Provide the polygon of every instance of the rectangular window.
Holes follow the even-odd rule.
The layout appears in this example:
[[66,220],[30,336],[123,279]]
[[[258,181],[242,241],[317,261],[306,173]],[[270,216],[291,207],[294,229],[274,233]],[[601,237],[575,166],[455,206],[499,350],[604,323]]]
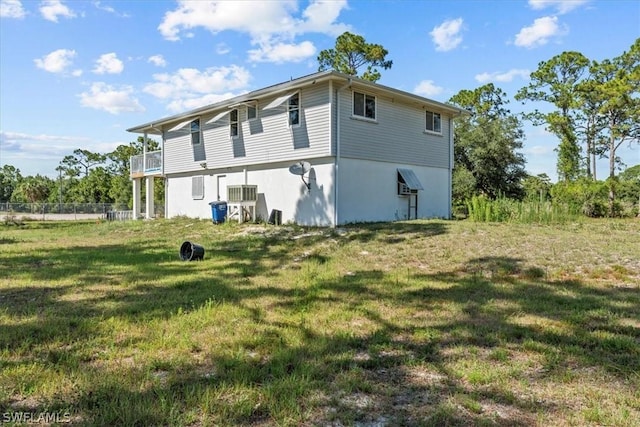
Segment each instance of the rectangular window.
[[253,120],[257,118],[257,114],[258,110],[257,105],[256,103],[253,103],[246,106],[247,110],[247,120]]
[[288,103],[288,108],[289,126],[298,126],[300,123],[300,117],[299,113],[300,109],[299,102],[299,93],[296,93],[289,98]]
[[374,120],[376,119],[376,97],[371,95],[366,94],[353,91],[353,115],[356,116]]
[[191,139],[192,145],[197,145],[201,143],[200,126],[200,124],[199,119],[196,119],[191,122]]
[[238,113],[238,109],[232,109],[230,113],[229,119],[230,127],[230,138],[234,138],[238,137],[239,133]]
[[201,176],[193,176],[192,179],[192,199],[196,200],[200,200],[204,198],[204,176],[200,175]]
[[441,133],[441,117],[440,113],[430,112],[432,111],[426,111],[426,130],[432,132]]

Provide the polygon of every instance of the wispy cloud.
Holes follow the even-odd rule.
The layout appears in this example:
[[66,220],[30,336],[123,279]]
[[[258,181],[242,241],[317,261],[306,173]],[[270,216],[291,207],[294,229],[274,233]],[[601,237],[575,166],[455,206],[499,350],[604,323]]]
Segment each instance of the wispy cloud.
[[426,97],[434,97],[443,93],[444,89],[434,84],[433,80],[423,80],[414,88],[413,92],[418,95]]
[[[73,59],[76,55],[76,51],[68,49],[58,49],[40,58],[34,59],[36,66],[48,72],[62,74],[66,73],[73,63]],[[79,75],[78,71],[81,75],[81,71],[77,70],[72,75]]]
[[476,75],[475,78],[479,83],[496,82],[511,82],[516,78],[520,78],[525,80],[529,79],[530,74],[530,70],[526,69],[512,69],[506,72],[497,72],[489,73],[487,72]]
[[554,8],[558,14],[564,14],[569,12],[589,2],[589,0],[529,0],[529,4],[531,8],[535,10],[539,10],[547,8]]
[[161,67],[165,67],[167,64],[167,62],[161,54],[157,54],[152,56],[148,58],[148,61],[156,66]]
[[59,17],[70,18],[76,17],[75,13],[59,0],[46,0],[42,2],[39,10],[44,19],[57,23]]
[[22,6],[22,3],[18,0],[0,0],[0,18],[8,18],[21,19],[25,17],[26,13]]
[[455,49],[463,40],[461,33],[463,29],[463,18],[456,18],[458,19],[447,20],[438,26],[435,27],[430,33],[433,42],[436,46],[436,51],[449,51]]
[[119,74],[124,70],[124,65],[122,61],[118,59],[116,53],[112,53],[102,54],[96,62],[95,68],[92,70],[96,74]]
[[130,16],[129,14],[125,13],[118,12],[115,8],[111,7],[112,6],[103,5],[101,1],[94,1],[93,3],[96,8],[103,11],[110,13],[117,16],[125,18],[129,18]]
[[141,112],[146,110],[133,95],[134,89],[130,86],[123,86],[117,87],[109,85],[103,82],[96,82],[91,85],[89,91],[84,92],[79,95],[80,101],[82,106],[108,112],[112,114],[118,114],[124,112]]
[[[296,0],[251,2],[251,13],[246,13],[246,2],[221,1],[201,2],[179,1],[176,9],[166,13],[158,29],[167,40],[178,40],[182,37],[193,37],[192,29],[203,28],[214,34],[223,31],[234,31],[247,34],[251,37],[251,44],[256,47],[248,52],[250,62],[299,62],[314,55],[317,50],[311,41],[296,41],[298,36],[308,33],[318,33],[336,36],[349,29],[348,25],[337,22],[339,15],[347,6],[346,0],[326,1],[312,0],[302,12],[298,12]],[[218,52],[227,53],[224,48]]]
[[519,33],[515,37],[514,45],[527,48],[535,48],[547,44],[550,39],[562,36],[568,33],[568,29],[566,27],[558,25],[558,18],[555,16],[548,16],[536,19],[535,19],[532,25],[521,29]]
[[192,68],[183,68],[172,74],[167,73],[155,74],[153,77],[155,81],[146,85],[143,91],[157,98],[168,101],[168,108],[172,111],[182,111],[186,108],[196,108],[228,98],[244,92],[248,86],[251,76],[249,72],[243,67],[233,65],[225,67],[212,67],[203,71]]

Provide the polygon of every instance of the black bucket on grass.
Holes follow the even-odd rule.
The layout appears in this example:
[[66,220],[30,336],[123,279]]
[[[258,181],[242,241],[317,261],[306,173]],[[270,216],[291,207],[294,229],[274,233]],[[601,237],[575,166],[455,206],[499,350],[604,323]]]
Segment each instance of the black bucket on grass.
[[185,261],[203,260],[205,251],[203,247],[194,243],[186,241],[180,246],[180,258]]

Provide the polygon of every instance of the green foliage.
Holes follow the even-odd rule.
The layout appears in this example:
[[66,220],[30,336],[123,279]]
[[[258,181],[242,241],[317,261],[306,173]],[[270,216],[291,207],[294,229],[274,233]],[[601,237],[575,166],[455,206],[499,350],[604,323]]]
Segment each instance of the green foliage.
[[543,224],[564,223],[578,220],[580,216],[580,212],[573,205],[564,203],[556,203],[548,201],[522,201],[505,198],[500,198],[493,200],[483,196],[474,196],[467,204],[469,219],[478,222],[499,222],[522,223],[528,224],[537,223]]
[[22,179],[20,172],[20,170],[10,165],[3,165],[0,171],[0,202],[10,202],[12,194],[20,183]]
[[545,102],[554,106],[556,110],[546,113],[536,110],[523,116],[537,125],[546,125],[548,130],[556,135],[560,141],[558,148],[558,160],[557,169],[560,180],[572,180],[580,177],[580,148],[577,143],[576,130],[577,111],[579,107],[578,85],[588,69],[589,61],[585,56],[578,52],[563,52],[563,53],[540,63],[537,70],[531,73],[531,81],[529,85],[523,88],[516,94],[515,98],[522,101]]
[[549,199],[550,195],[550,190],[552,186],[550,179],[546,173],[535,176],[528,175],[522,182],[525,193],[525,200],[530,201],[539,201],[541,202]]
[[25,202],[29,203],[46,202],[51,191],[54,186],[53,181],[49,178],[38,174],[34,177],[30,176],[22,179],[15,190],[12,194],[11,199],[12,202]]
[[464,90],[451,98],[450,102],[468,110],[473,114],[469,117],[458,118],[454,131],[454,171],[453,188],[454,200],[458,203],[474,194],[484,194],[492,199],[502,195],[509,197],[520,198],[524,195],[521,182],[526,175],[524,168],[525,160],[522,154],[517,151],[522,148],[523,131],[519,120],[505,108],[505,93],[490,83],[472,91]]
[[318,71],[324,71],[330,69],[357,77],[359,68],[366,65],[366,70],[359,77],[367,81],[375,82],[381,78],[381,74],[376,67],[389,70],[392,66],[392,60],[385,60],[388,52],[384,47],[378,44],[367,43],[363,37],[349,32],[345,32],[336,38],[335,48],[331,49],[322,50],[317,58],[319,65]]
[[[45,202],[50,203],[112,203],[128,207],[132,207],[132,187],[129,168],[130,157],[143,152],[143,137],[139,137],[135,142],[118,146],[113,152],[104,154],[78,148],[70,155],[65,156],[56,169],[58,176],[54,179],[38,175],[34,177],[22,177],[19,170],[9,165],[4,165],[0,170],[0,202],[27,203]],[[156,180],[154,187],[155,199],[160,206],[164,203],[164,180]],[[160,145],[153,140],[147,140],[148,151],[156,151]]]

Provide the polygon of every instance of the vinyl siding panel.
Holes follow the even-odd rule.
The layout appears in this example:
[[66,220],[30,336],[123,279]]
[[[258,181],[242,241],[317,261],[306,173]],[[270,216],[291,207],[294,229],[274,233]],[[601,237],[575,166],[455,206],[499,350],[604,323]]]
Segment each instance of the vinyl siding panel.
[[165,141],[163,142],[164,158],[164,174],[170,174],[193,170],[197,167],[201,169],[197,162],[194,159],[194,153],[198,151],[192,149],[191,138],[190,133],[186,127],[183,131],[165,132]]
[[230,138],[229,114],[210,124],[205,123],[223,110],[200,116],[204,153],[197,153],[192,149],[188,127],[174,132],[165,132],[165,174],[182,173],[201,169],[200,163],[205,160],[209,169],[267,163],[271,162],[318,158],[331,155],[330,104],[329,82],[300,89],[300,126],[289,127],[286,102],[279,107],[268,110],[262,109],[283,93],[258,101],[258,119],[247,120],[246,106],[238,105],[239,133],[237,138]]
[[449,168],[450,158],[449,130],[450,118],[445,114],[441,112],[441,135],[425,132],[425,125],[426,121],[425,112],[422,105],[416,104],[412,105],[399,102],[387,97],[368,92],[364,93],[376,95],[376,121],[371,121],[352,117],[352,90],[344,90],[339,93],[340,105],[340,138],[341,156],[367,160],[383,161],[434,167]]

